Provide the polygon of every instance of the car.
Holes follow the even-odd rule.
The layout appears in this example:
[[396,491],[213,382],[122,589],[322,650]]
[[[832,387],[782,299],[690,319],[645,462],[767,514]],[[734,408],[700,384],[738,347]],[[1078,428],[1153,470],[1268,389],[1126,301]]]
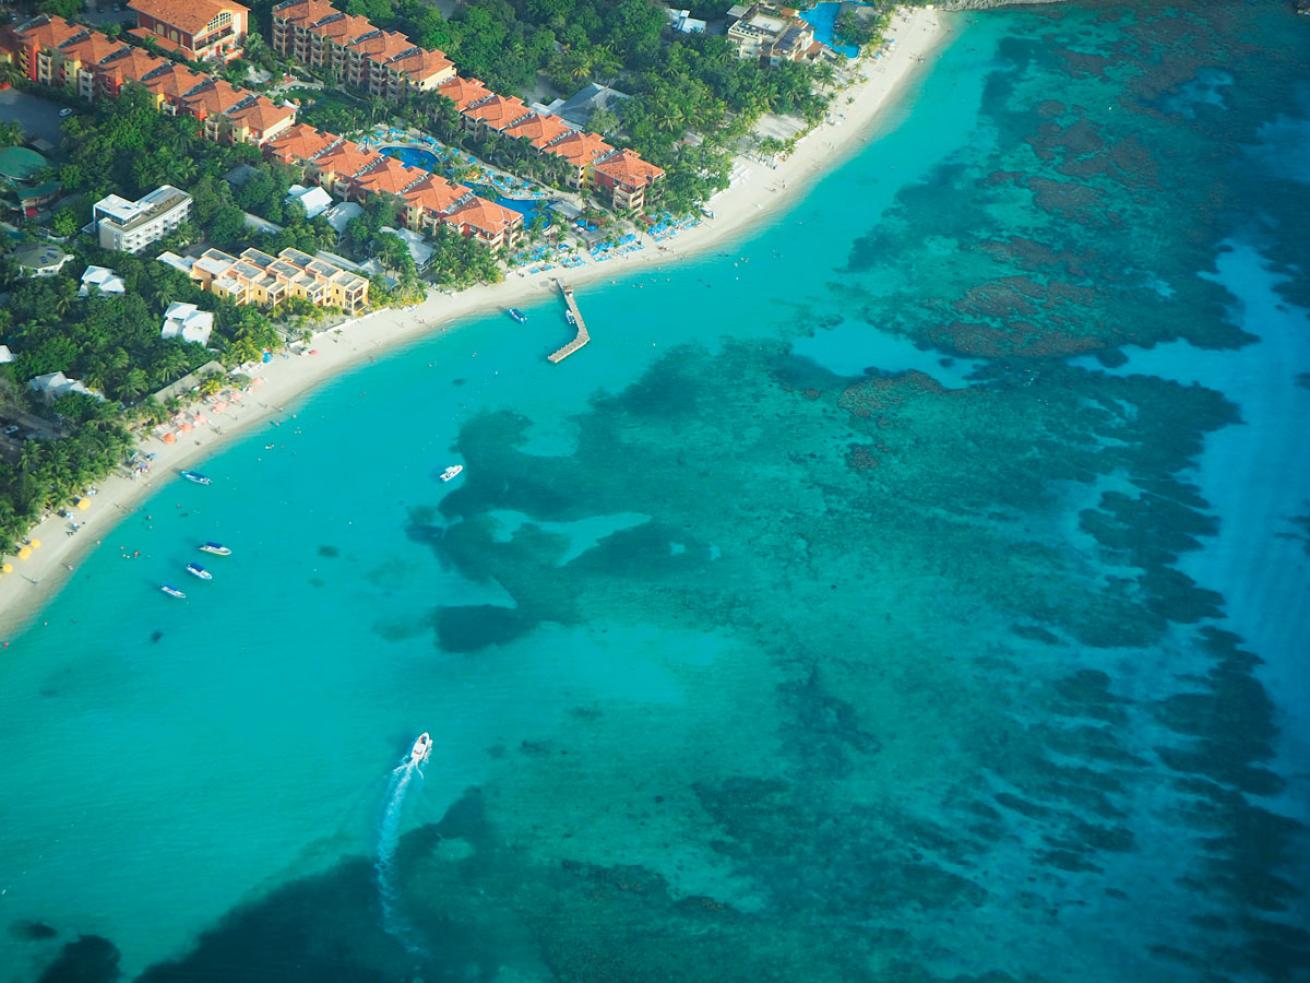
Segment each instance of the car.
[[4,434],[7,436],[13,436],[19,432],[19,425],[11,424],[4,427]]
[[73,109],[69,107],[64,107],[59,110],[58,116],[61,118],[66,118],[72,115]]

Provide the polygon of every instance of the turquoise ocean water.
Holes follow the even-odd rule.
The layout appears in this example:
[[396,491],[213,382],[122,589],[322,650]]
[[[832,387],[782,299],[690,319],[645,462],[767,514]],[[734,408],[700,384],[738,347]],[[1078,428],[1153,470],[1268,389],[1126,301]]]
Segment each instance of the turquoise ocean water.
[[[1310,23],[1272,2],[1102,4],[960,16],[953,39],[874,142],[769,224],[705,257],[580,291],[595,343],[560,367],[543,360],[569,333],[557,306],[532,307],[526,326],[490,316],[351,372],[205,464],[213,487],[172,483],[116,529],[0,663],[0,979],[571,981],[1291,980],[1310,974],[1305,878],[1310,859],[1310,452]],[[206,584],[179,573],[208,538],[234,547]],[[436,741],[424,778],[392,771],[421,730]],[[154,588],[182,579],[190,597],[175,603]],[[448,486],[435,476],[455,460],[467,471]]]

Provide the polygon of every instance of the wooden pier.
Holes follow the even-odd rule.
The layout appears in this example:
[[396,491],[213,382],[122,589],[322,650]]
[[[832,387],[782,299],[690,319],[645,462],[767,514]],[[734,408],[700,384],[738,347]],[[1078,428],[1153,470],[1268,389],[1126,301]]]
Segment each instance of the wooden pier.
[[552,363],[558,363],[585,346],[590,340],[589,332],[574,297],[573,290],[560,281],[556,280],[568,310],[573,315],[576,332],[572,340],[548,356],[548,360]]

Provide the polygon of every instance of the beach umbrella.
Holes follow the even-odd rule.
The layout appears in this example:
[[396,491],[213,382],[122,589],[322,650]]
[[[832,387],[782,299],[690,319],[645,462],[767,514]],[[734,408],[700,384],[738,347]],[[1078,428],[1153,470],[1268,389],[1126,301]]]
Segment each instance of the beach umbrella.
[[217,413],[225,411],[228,407],[228,403],[220,400],[220,401],[214,403],[212,407],[213,411]]
[[196,426],[204,425],[207,421],[205,417],[201,414],[197,414],[194,418],[194,422]]
[[172,432],[163,434],[162,441],[166,444],[170,444],[175,443],[176,437]]
[[194,429],[194,425],[188,421],[182,423],[179,429],[183,432],[189,432]]
[[34,538],[30,540],[30,545],[32,549],[37,549],[41,547],[42,543],[40,539]]
[[14,568],[11,563],[5,562],[1,568],[0,566],[0,572],[7,574],[13,572]]
[[88,498],[83,498],[78,500],[77,504],[77,508],[82,511],[89,509],[91,503]]
[[31,548],[24,546],[17,552],[17,557],[20,559],[27,559],[31,554]]

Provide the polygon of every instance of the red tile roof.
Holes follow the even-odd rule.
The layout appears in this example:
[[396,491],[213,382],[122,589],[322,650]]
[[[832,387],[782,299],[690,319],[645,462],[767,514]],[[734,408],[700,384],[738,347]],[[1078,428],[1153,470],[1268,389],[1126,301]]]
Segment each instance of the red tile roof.
[[416,83],[421,83],[435,76],[443,75],[453,68],[453,62],[439,50],[415,48],[411,53],[394,58],[388,63],[388,67],[403,74]]
[[145,75],[167,64],[165,60],[136,47],[128,46],[123,49],[124,53],[100,65],[98,74],[119,84],[129,80],[138,81]]
[[294,120],[295,112],[294,108],[278,105],[263,96],[256,98],[253,104],[228,113],[229,118],[234,122],[247,127],[253,132],[260,135],[276,129],[289,120]]
[[203,118],[228,112],[250,97],[251,93],[237,90],[229,83],[221,79],[215,79],[211,77],[204,86],[183,96],[181,101],[184,108],[192,114]]
[[437,175],[430,175],[421,182],[405,193],[404,198],[411,207],[438,214],[445,214],[462,198],[469,194],[469,189],[462,185],[454,184]]
[[580,168],[590,164],[598,158],[614,149],[596,134],[583,131],[576,131],[556,141],[546,148],[546,152],[559,156],[575,166]]
[[464,116],[482,123],[495,130],[504,130],[530,112],[525,104],[517,98],[494,95],[492,98],[463,110]]
[[629,149],[624,149],[595,165],[596,173],[604,176],[614,183],[633,190],[649,185],[664,175],[663,169],[642,159],[639,154]]
[[249,13],[249,9],[238,3],[213,0],[130,0],[128,8],[191,35],[202,32],[207,25],[222,12]]
[[341,12],[324,0],[302,0],[297,4],[280,9],[275,9],[273,13],[274,19],[307,26],[324,18]]
[[187,92],[206,82],[208,77],[193,71],[175,63],[167,63],[167,70],[143,80],[143,84],[152,92],[172,101],[177,100]]
[[493,93],[478,79],[457,76],[449,81],[442,84],[438,89],[439,93],[454,102],[456,109],[461,111],[465,109],[472,103],[486,98]]
[[108,57],[122,50],[126,45],[120,41],[113,41],[100,32],[91,32],[86,38],[67,42],[59,49],[65,57],[79,61],[84,66],[95,66]]
[[86,31],[86,27],[71,24],[61,17],[49,15],[33,19],[39,23],[29,22],[16,30],[17,36],[27,43],[34,43],[44,49],[56,47]]
[[285,163],[299,163],[308,160],[337,142],[339,138],[335,135],[318,130],[304,123],[299,123],[276,137],[267,145],[269,155]]
[[452,221],[483,233],[492,238],[502,234],[514,226],[522,224],[522,215],[518,212],[479,197],[475,197],[446,216]]
[[355,178],[356,186],[372,193],[388,193],[401,196],[405,189],[427,176],[427,172],[417,168],[406,166],[394,158],[384,156],[381,162]]
[[381,155],[371,151],[366,151],[353,141],[343,140],[337,145],[326,150],[313,160],[313,165],[321,171],[328,172],[348,178],[353,176],[377,162]]
[[341,45],[349,45],[360,38],[377,30],[367,18],[354,15],[345,14],[338,18],[304,25],[312,32]]
[[542,149],[550,142],[569,132],[570,128],[557,116],[546,114],[544,115],[534,115],[518,123],[505,131],[506,135],[515,138],[528,140],[533,148]]
[[376,33],[351,41],[352,50],[376,62],[384,64],[394,58],[415,50],[416,46],[405,36],[397,32],[380,31]]

